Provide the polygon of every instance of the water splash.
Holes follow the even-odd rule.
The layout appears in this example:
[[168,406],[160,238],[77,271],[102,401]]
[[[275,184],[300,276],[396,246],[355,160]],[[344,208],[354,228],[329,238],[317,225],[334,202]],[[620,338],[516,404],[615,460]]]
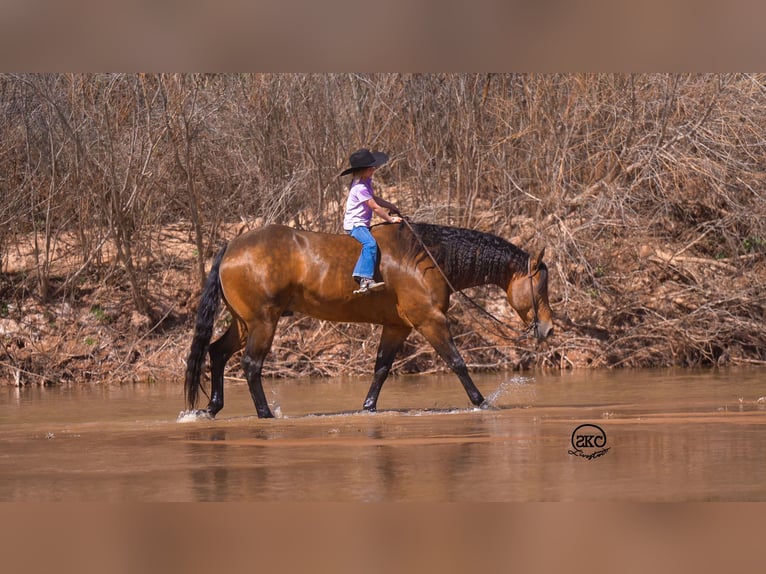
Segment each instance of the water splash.
[[177,418],[177,423],[185,423],[201,421],[207,420],[208,421],[213,419],[207,411],[203,410],[195,409],[190,410],[185,410],[180,412]]
[[498,399],[508,391],[513,388],[517,388],[521,386],[525,386],[534,379],[534,378],[517,375],[502,382],[497,389],[487,396],[485,399],[489,406],[493,407],[497,406]]

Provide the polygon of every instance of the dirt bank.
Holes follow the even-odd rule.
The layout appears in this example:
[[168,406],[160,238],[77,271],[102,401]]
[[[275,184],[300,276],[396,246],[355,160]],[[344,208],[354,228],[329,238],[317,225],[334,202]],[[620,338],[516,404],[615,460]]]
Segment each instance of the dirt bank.
[[[694,256],[682,245],[652,244],[648,237],[614,237],[589,256],[590,269],[565,257],[565,250],[555,248],[575,220],[552,220],[547,258],[551,271],[551,301],[556,317],[556,336],[540,345],[532,340],[508,340],[501,329],[458,296],[452,298],[452,332],[471,369],[552,369],[669,366],[718,366],[730,364],[765,364],[762,293],[766,267],[763,254],[757,252],[732,259]],[[39,384],[174,381],[181,382],[200,288],[195,273],[196,259],[190,225],[182,223],[165,228],[163,256],[152,262],[148,287],[152,309],[146,316],[135,311],[122,269],[106,259],[95,274],[84,274],[64,284],[78,264],[63,245],[51,272],[54,296],[44,303],[35,292],[34,245],[30,240],[8,262],[8,272],[2,274],[0,320],[0,383],[5,384]],[[269,376],[329,376],[371,373],[379,326],[332,324],[297,315],[283,318],[264,372]],[[395,373],[442,371],[444,364],[419,335],[413,334],[395,363]],[[475,301],[515,329],[522,327],[497,288],[479,288],[466,291]],[[521,222],[513,239],[523,246],[535,232],[531,222]],[[237,360],[229,362],[229,376],[242,377]],[[218,320],[220,333],[229,317],[223,312]],[[236,224],[227,232],[236,233]]]

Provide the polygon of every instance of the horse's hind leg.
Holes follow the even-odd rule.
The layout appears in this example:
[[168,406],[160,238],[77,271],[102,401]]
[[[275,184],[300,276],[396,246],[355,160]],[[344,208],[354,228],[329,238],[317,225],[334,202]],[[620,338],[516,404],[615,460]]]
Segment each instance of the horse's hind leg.
[[224,407],[224,375],[225,365],[233,354],[244,346],[244,342],[242,332],[242,325],[236,318],[232,318],[232,322],[227,331],[217,340],[210,346],[211,376],[211,394],[209,403],[207,409],[208,414],[213,418]]
[[407,337],[411,333],[411,328],[406,326],[399,327],[389,326],[384,326],[382,332],[376,359],[373,381],[366,397],[363,408],[368,411],[374,412],[381,389],[389,373],[395,357],[400,348]]
[[434,348],[460,380],[471,402],[477,406],[485,406],[485,399],[472,380],[468,372],[467,367],[454,342],[448,329],[445,316],[444,321],[434,319],[417,327],[418,330]]
[[248,383],[249,390],[259,418],[272,418],[273,416],[264,393],[261,376],[263,364],[271,346],[280,312],[273,318],[259,320],[247,326],[249,333],[242,362],[242,366]]

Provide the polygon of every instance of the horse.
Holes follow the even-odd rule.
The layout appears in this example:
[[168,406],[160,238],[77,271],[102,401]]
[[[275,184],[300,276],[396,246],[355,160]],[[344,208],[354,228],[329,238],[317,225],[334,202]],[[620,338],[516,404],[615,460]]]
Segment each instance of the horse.
[[[405,222],[380,224],[370,228],[379,246],[376,278],[385,282],[384,290],[354,295],[356,284],[351,274],[360,250],[359,243],[348,235],[314,232],[273,224],[241,234],[222,247],[215,257],[201,294],[185,377],[185,396],[189,412],[214,418],[224,405],[224,367],[233,354],[244,347],[241,363],[258,418],[273,417],[263,389],[261,373],[281,316],[299,312],[325,321],[369,323],[383,325],[375,361],[373,379],[362,409],[375,413],[380,392],[400,348],[413,329],[420,333],[457,376],[473,405],[485,408],[489,405],[473,381],[449,331],[447,313],[452,291],[491,283],[505,290],[509,304],[540,341],[553,333],[552,313],[548,299],[548,270],[543,260],[544,248],[534,256],[496,235],[464,228]],[[196,410],[205,356],[210,353],[211,390],[206,410]],[[213,325],[222,299],[233,317],[228,328],[212,345]]]

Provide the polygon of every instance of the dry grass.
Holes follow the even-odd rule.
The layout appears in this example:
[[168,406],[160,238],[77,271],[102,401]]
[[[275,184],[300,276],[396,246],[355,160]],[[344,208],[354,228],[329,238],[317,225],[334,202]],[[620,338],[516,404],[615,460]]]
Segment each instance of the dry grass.
[[[339,231],[345,184],[336,177],[351,150],[362,145],[388,150],[393,160],[379,175],[379,190],[415,219],[471,227],[499,234],[530,250],[546,244],[558,335],[542,346],[505,340],[457,298],[453,306],[453,329],[467,362],[477,368],[549,368],[686,365],[763,364],[766,360],[764,293],[766,241],[765,167],[766,79],[758,75],[508,75],[491,75],[1,76],[0,205],[0,377],[4,382],[174,378],[181,373],[202,273],[216,245],[239,230],[272,220],[323,231]],[[275,376],[369,373],[374,355],[377,327],[332,325],[294,316],[283,320],[268,368]],[[443,368],[426,345],[415,335],[395,365],[400,372]],[[518,326],[495,290],[477,290],[473,295],[495,314]]]

